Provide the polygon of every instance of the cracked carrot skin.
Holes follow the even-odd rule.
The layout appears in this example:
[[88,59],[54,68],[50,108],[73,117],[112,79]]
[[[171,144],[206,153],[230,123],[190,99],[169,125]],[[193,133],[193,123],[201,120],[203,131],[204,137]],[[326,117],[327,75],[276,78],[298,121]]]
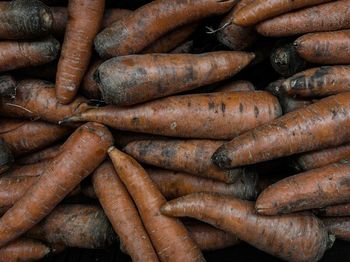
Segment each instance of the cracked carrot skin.
[[344,240],[346,241],[350,241],[350,230],[349,232],[350,224],[350,217],[337,217],[339,218],[333,217],[335,218],[322,218],[322,220],[326,227],[329,232],[334,235],[338,239]]
[[98,199],[114,229],[123,244],[126,251],[131,257],[133,261],[159,261],[148,235],[143,225],[139,214],[132,199],[127,190],[115,171],[112,163],[109,161],[104,163],[97,168],[92,177],[92,183]]
[[56,98],[54,85],[48,81],[29,79],[27,80],[23,80],[18,83],[16,91],[16,96],[14,100],[2,98],[0,104],[0,115],[10,117],[32,119],[38,118],[41,120],[53,123],[57,123],[67,117],[84,111],[88,106],[84,104],[87,100],[79,95],[70,105],[61,105]]
[[308,33],[317,32],[332,31],[350,28],[350,0],[343,0],[341,1],[335,1],[303,9],[295,12],[291,12],[263,22],[256,26],[257,32],[265,36],[276,37],[289,36]]
[[100,86],[102,97],[105,102],[120,106],[131,105],[178,93],[214,83],[231,77],[246,67],[256,56],[252,53],[228,51],[221,51],[201,54],[155,54],[133,55],[119,57],[115,57],[102,63],[98,68],[96,72],[96,80]]
[[350,216],[350,203],[346,203],[342,204],[329,206],[319,209],[314,210],[314,213],[319,216],[329,217],[333,217]]
[[101,26],[103,16],[105,1],[101,0],[88,1],[82,0],[70,0],[68,6],[68,20],[61,54],[58,65],[56,77],[56,95],[59,102],[63,104],[68,104],[73,101],[77,93],[82,80],[87,69],[88,68],[93,46],[93,41]]
[[340,145],[350,141],[350,118],[349,114],[350,106],[350,91],[333,96],[328,97],[306,107],[289,113],[264,125],[249,131],[237,137],[220,147],[213,155],[212,160],[215,164],[222,168],[234,168],[239,166],[248,165],[278,158],[304,152]]
[[109,150],[109,155],[112,161],[118,175],[127,188],[137,207],[143,223],[155,249],[161,261],[204,261],[204,258],[199,248],[190,237],[185,227],[179,220],[161,215],[159,211],[160,206],[167,202],[165,199],[142,167],[132,158],[126,154],[112,147]]
[[130,107],[125,107],[109,106],[87,110],[83,113],[65,119],[63,123],[87,121],[99,122],[118,130],[138,132],[167,136],[182,137],[217,139],[230,139],[248,130],[273,120],[281,115],[281,109],[277,98],[267,92],[258,92],[241,92],[198,94],[175,96],[169,97]]
[[270,217],[257,215],[255,211],[253,202],[246,201],[227,196],[211,193],[194,193],[165,203],[160,209],[162,214],[175,217],[189,217],[197,219],[210,224],[224,231],[234,234],[240,239],[257,248],[282,259],[288,261],[317,261],[321,259],[324,253],[333,243],[334,239],[330,238],[322,222],[310,213],[304,213]]
[[44,173],[39,179],[14,206],[7,211],[0,219],[0,246],[2,246],[26,232],[50,213],[53,208],[103,161],[107,154],[107,149],[113,144],[113,138],[107,128],[100,124],[94,123],[87,123],[77,129],[64,144],[62,153],[55,158],[47,167]]
[[348,185],[350,170],[350,163],[346,160],[323,167],[315,169],[292,176],[283,179],[265,189],[259,196],[256,202],[256,209],[259,214],[266,215],[274,215],[284,213],[289,213],[303,210],[307,210],[326,207],[326,206],[344,203],[349,201],[350,197],[350,186]]
[[236,1],[234,0],[156,0],[141,7],[128,16],[118,21],[98,34],[95,40],[95,50],[99,53],[100,57],[105,58],[116,56],[127,55],[137,53],[141,51],[153,42],[165,34],[180,26],[194,22],[210,16],[223,14],[230,10]]

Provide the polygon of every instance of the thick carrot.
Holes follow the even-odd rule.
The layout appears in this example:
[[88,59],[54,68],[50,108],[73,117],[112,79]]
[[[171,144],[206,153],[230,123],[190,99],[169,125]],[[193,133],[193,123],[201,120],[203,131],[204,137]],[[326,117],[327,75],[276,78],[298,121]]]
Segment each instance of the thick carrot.
[[215,164],[223,168],[233,168],[239,166],[251,164],[299,153],[340,145],[350,141],[350,118],[348,112],[350,109],[349,98],[350,100],[350,92],[329,97],[321,100],[304,108],[289,113],[265,125],[247,132],[220,147],[215,153],[212,158]]
[[40,39],[32,42],[28,42],[6,41],[0,42],[0,72],[12,70],[26,67],[35,66],[48,63],[54,60],[57,56],[59,52],[60,46],[59,42],[55,39],[51,37],[44,39]]
[[91,63],[88,69],[83,78],[81,88],[80,90],[84,96],[90,99],[95,99],[100,100],[101,98],[101,92],[99,87],[98,84],[94,78],[94,75],[97,69],[103,62],[103,60],[97,59]]
[[170,53],[174,54],[191,53],[193,49],[194,43],[194,41],[193,40],[189,40],[178,46],[169,52]]
[[313,151],[304,153],[294,157],[294,161],[297,169],[305,170],[309,170],[325,166],[329,164],[337,162],[343,159],[350,158],[350,142],[342,145],[321,150]]
[[64,144],[62,153],[56,157],[46,169],[44,173],[39,179],[14,206],[7,211],[0,219],[0,246],[4,245],[27,231],[46,216],[55,206],[103,161],[106,156],[107,149],[112,143],[113,139],[107,128],[97,123],[87,123],[77,129]]
[[298,11],[285,14],[258,24],[256,28],[259,33],[265,36],[276,37],[288,36],[313,32],[332,31],[350,28],[350,0],[342,0],[340,1],[335,1],[304,9]]
[[159,209],[166,201],[155,185],[144,170],[134,159],[112,147],[109,150],[109,154],[118,175],[127,188],[137,207],[142,220],[154,247],[161,261],[205,261],[200,250],[189,236],[187,230],[179,220],[167,217],[160,214]]
[[42,259],[53,251],[49,246],[38,241],[26,238],[20,238],[16,240],[1,248],[0,249],[0,262],[24,262],[41,260]]
[[132,14],[119,20],[99,33],[95,39],[95,48],[101,57],[110,57],[137,53],[141,51],[153,42],[165,34],[180,26],[200,20],[206,17],[226,13],[234,4],[236,0],[172,0],[157,0],[147,4],[134,11]]
[[239,179],[244,173],[244,169],[240,168],[228,170],[224,170],[220,169],[211,162],[211,156],[223,143],[223,141],[205,140],[172,140],[143,140],[131,142],[123,150],[140,162],[167,169],[189,173],[194,175],[221,181],[227,183],[233,183]]
[[142,223],[140,216],[134,203],[123,183],[119,178],[111,162],[105,162],[93,173],[92,180],[94,190],[105,212],[115,231],[119,237],[126,251],[131,257],[133,261],[158,261],[158,258],[147,233]]
[[14,100],[2,98],[0,105],[0,115],[11,117],[20,118],[39,119],[54,123],[57,123],[65,117],[82,112],[88,107],[87,104],[82,104],[88,100],[82,97],[78,97],[69,105],[61,105],[56,99],[54,85],[49,82],[38,80],[30,80],[19,81],[16,91],[16,97]]
[[128,108],[124,108],[113,106],[108,106],[96,109],[92,109],[67,119],[63,122],[84,121],[94,121],[103,123],[111,127],[119,130],[123,130],[168,136],[200,138],[225,139],[232,138],[248,130],[268,122],[281,115],[281,109],[277,99],[267,92],[236,92],[224,93],[220,93],[200,94],[176,96],[165,98]]
[[254,203],[227,196],[211,193],[195,193],[171,201],[163,205],[160,210],[162,214],[178,217],[184,216],[198,219],[225,231],[234,234],[240,239],[259,249],[285,260],[290,261],[319,261],[328,247],[331,246],[332,242],[322,222],[312,215],[307,213],[270,217],[263,216],[255,214]]
[[215,92],[238,92],[245,91],[247,92],[252,91],[256,91],[255,87],[251,82],[243,80],[239,80],[237,81],[230,82],[228,83],[223,85],[218,88],[215,89]]
[[14,158],[12,153],[8,145],[4,141],[0,139],[0,174],[2,174],[8,170],[12,165],[14,161]]
[[291,0],[293,1],[285,0],[257,0],[240,9],[240,10],[236,12],[233,18],[234,23],[243,26],[251,26],[257,24],[257,23],[282,14],[287,13],[293,10],[302,8],[303,7],[311,6],[331,1],[332,0]]
[[227,184],[209,179],[201,178],[185,173],[171,171],[151,168],[152,169],[147,169],[147,173],[151,176],[150,177],[158,187],[162,194],[168,199],[172,199],[196,192],[211,192],[234,196],[238,198],[251,200],[256,199],[258,193],[258,177],[256,173],[252,171],[244,173],[242,177],[239,180],[232,184]]
[[329,232],[334,235],[338,239],[344,240],[346,241],[350,241],[350,229],[349,231],[350,225],[350,217],[341,217],[337,218],[323,218],[322,220],[326,227]]
[[221,51],[219,52],[212,52],[198,55],[196,54],[156,54],[134,55],[113,58],[101,64],[96,72],[97,81],[100,85],[103,100],[109,103],[122,106],[135,104],[178,93],[214,83],[228,78],[239,72],[253,60],[255,54],[240,52]]
[[326,206],[348,202],[350,198],[350,186],[348,182],[350,171],[350,164],[346,159],[338,163],[327,165],[327,166],[297,174],[283,179],[265,189],[259,196],[256,202],[256,209],[259,214],[266,215],[274,215],[284,213],[289,213],[302,210],[306,210],[326,207]]
[[116,238],[115,234],[106,216],[101,208],[93,205],[72,204],[70,205],[61,205],[55,208],[48,216],[26,233],[26,236],[54,244],[63,244],[70,247],[89,248],[105,248],[111,245],[111,244]]
[[58,101],[64,104],[71,103],[75,97],[84,75],[88,67],[92,51],[93,41],[101,26],[102,22],[105,1],[103,0],[88,1],[82,0],[70,0],[68,6],[68,20],[61,54],[58,66],[56,78],[56,93]]
[[346,203],[344,204],[334,205],[326,207],[316,210],[314,210],[314,214],[315,213],[319,216],[329,217],[333,217],[350,216],[350,203]]
[[44,148],[59,140],[64,138],[69,135],[71,129],[66,127],[38,121],[26,121],[11,119],[0,119],[0,138],[5,141],[14,156],[18,156],[33,152]]
[[1,75],[0,78],[0,96],[4,97],[8,97],[12,99],[15,97],[16,93],[16,86],[17,84],[15,79],[10,75]]
[[53,19],[52,14],[49,7],[48,7],[40,1],[36,0],[25,1],[19,0],[8,2],[5,1],[0,3],[0,39],[31,39],[41,37],[49,34],[52,27]]
[[281,84],[281,88],[283,92],[290,96],[311,97],[322,97],[336,94],[344,92],[350,91],[350,87],[349,83],[350,79],[350,66],[324,66],[322,67],[309,69],[299,73],[287,79]]
[[56,145],[52,146],[46,148],[42,150],[17,159],[16,158],[16,163],[20,164],[21,165],[28,165],[37,163],[42,161],[51,159],[57,156],[60,152],[61,143]]

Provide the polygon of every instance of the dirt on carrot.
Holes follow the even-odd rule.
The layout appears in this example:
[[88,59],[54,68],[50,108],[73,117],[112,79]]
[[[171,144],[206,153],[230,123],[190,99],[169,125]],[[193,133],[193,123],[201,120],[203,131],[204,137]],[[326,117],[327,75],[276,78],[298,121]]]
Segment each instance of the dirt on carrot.
[[16,87],[17,83],[15,79],[10,75],[1,75],[0,78],[0,96],[5,97],[11,98],[12,99],[15,97],[16,93]]

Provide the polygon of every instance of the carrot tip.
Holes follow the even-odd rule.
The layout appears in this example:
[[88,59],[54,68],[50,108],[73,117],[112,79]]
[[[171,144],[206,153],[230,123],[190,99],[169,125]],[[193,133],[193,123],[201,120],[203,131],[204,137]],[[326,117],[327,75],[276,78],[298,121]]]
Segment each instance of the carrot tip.
[[160,212],[164,215],[171,216],[171,205],[167,203],[166,203],[160,207]]
[[108,153],[109,153],[115,149],[115,146],[110,146],[108,149]]
[[211,159],[214,164],[218,166],[218,167],[222,169],[226,169],[230,168],[231,161],[228,157],[225,151],[220,148],[213,154],[213,155]]

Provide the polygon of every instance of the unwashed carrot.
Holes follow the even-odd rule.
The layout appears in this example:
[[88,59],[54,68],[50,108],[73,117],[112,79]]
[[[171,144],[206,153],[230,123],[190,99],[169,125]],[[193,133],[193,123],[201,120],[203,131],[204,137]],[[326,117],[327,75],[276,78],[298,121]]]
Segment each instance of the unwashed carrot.
[[232,92],[228,93],[222,93],[200,94],[177,96],[170,97],[127,108],[111,106],[88,110],[82,113],[66,119],[62,122],[85,121],[93,121],[103,123],[111,127],[119,130],[123,130],[168,136],[200,138],[225,139],[232,138],[250,129],[261,125],[272,120],[281,115],[281,109],[277,99],[267,92]]
[[0,139],[0,174],[2,174],[8,170],[12,165],[14,161],[14,158],[12,153],[9,147],[4,141]]
[[315,210],[314,211],[318,216],[331,217],[337,217],[346,216],[350,216],[350,203],[343,203],[345,204],[334,205],[330,206]]
[[97,123],[87,123],[77,129],[64,144],[62,153],[57,156],[46,169],[44,173],[39,179],[14,206],[7,211],[0,219],[0,246],[4,245],[27,231],[51,212],[54,207],[103,161],[106,156],[108,147],[111,146],[113,139],[107,128]]
[[[316,6],[311,7],[298,11],[285,14],[258,24],[256,28],[259,33],[265,36],[276,37],[288,36],[313,32],[332,31],[350,28],[350,0],[342,0],[340,1],[334,1]],[[291,1],[287,2],[291,4]]]
[[214,83],[228,78],[239,72],[253,60],[255,54],[240,52],[221,51],[219,52],[212,52],[198,55],[196,54],[156,54],[134,55],[113,58],[101,64],[96,72],[96,79],[100,86],[103,100],[108,103],[112,103],[119,106],[131,105],[178,93]]
[[347,182],[349,180],[350,168],[350,163],[346,160],[341,161],[341,162],[305,172],[285,178],[270,186],[260,194],[256,202],[256,209],[259,214],[266,215],[274,215],[284,213],[289,213],[297,211],[313,209],[326,207],[326,206],[348,202],[350,198],[350,187]]
[[51,159],[57,156],[60,152],[61,145],[60,144],[56,144],[58,145],[51,146],[42,150],[17,159],[16,158],[16,163],[20,164],[21,165],[28,165],[37,163],[42,161]]
[[240,239],[259,249],[285,260],[290,261],[317,261],[321,259],[327,248],[331,246],[334,240],[330,238],[324,226],[321,221],[311,214],[306,213],[271,217],[262,216],[255,214],[254,203],[227,196],[211,193],[195,193],[171,201],[165,204],[161,208],[161,213],[167,215],[177,217],[188,217],[195,218],[210,224],[224,231],[234,234]]
[[329,232],[334,235],[338,239],[344,240],[346,241],[350,241],[350,229],[349,231],[350,225],[350,217],[343,217],[339,218],[322,218],[322,220],[326,227]]
[[239,81],[235,81],[227,83],[215,89],[215,92],[238,92],[245,91],[247,92],[252,91],[256,91],[255,87],[251,82],[243,80],[237,80]]
[[350,109],[349,98],[350,100],[350,92],[329,97],[321,100],[304,108],[289,113],[265,125],[249,131],[244,134],[237,137],[220,147],[214,154],[212,158],[215,164],[222,168],[231,168],[265,161],[281,157],[314,150],[340,145],[350,141],[350,118],[347,113]]
[[102,23],[105,1],[103,0],[88,1],[82,0],[70,0],[68,6],[68,20],[61,54],[57,69],[56,82],[56,93],[58,101],[63,104],[71,103],[74,99],[78,91],[79,86],[88,67],[92,51],[93,40],[100,28]]
[[0,96],[5,97],[14,98],[16,94],[16,80],[10,75],[1,75],[0,78]]
[[112,161],[118,175],[127,188],[137,207],[142,220],[154,247],[161,261],[205,261],[199,248],[189,236],[187,230],[179,220],[167,217],[160,214],[159,209],[166,201],[148,175],[144,170],[134,159],[112,147],[109,150],[109,155]]
[[94,75],[97,69],[103,62],[103,60],[97,59],[91,63],[86,73],[85,73],[84,77],[82,81],[81,90],[80,90],[84,96],[90,99],[95,99],[100,100],[101,98],[101,92],[99,87],[98,84],[94,78]]

